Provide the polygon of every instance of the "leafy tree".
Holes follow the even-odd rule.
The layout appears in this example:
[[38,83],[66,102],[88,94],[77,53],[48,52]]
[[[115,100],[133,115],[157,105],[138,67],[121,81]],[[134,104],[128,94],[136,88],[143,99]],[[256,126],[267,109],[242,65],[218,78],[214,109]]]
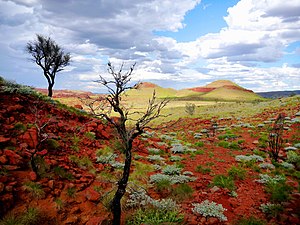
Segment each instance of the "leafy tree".
[[36,36],[36,40],[32,42],[28,42],[26,48],[27,52],[32,55],[34,62],[43,69],[44,76],[45,76],[48,82],[48,97],[52,97],[53,92],[52,90],[55,82],[55,78],[56,74],[64,69],[64,67],[68,66],[71,58],[70,53],[65,53],[63,49],[53,40],[49,37],[47,37],[37,34]]
[[[132,157],[132,147],[134,139],[136,138],[146,130],[144,129],[150,128],[149,123],[155,119],[166,115],[161,115],[161,110],[165,107],[168,102],[168,100],[157,101],[155,91],[149,100],[147,108],[145,112],[130,112],[122,103],[122,98],[126,90],[132,89],[136,89],[139,87],[140,83],[130,86],[131,77],[135,66],[134,63],[126,73],[123,72],[123,63],[119,70],[115,70],[111,63],[108,63],[108,72],[112,77],[111,81],[106,79],[100,75],[100,79],[97,82],[107,88],[109,94],[96,100],[90,99],[86,99],[85,105],[86,104],[94,114],[103,118],[116,128],[116,130],[122,142],[123,152],[125,156],[125,162],[121,179],[117,182],[117,190],[111,204],[113,215],[113,224],[115,225],[120,224],[121,214],[121,200],[125,193],[130,173]],[[139,114],[139,119],[133,119],[129,116],[133,114]],[[111,116],[111,111],[117,113],[118,117]],[[126,123],[130,120],[130,124]]]

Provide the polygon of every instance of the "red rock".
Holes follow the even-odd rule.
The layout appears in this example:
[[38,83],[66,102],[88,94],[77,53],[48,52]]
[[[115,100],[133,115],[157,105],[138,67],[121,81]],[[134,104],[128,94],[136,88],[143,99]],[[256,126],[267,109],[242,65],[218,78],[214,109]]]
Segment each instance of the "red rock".
[[32,181],[36,181],[37,179],[37,174],[35,172],[31,171],[29,174],[29,179]]
[[0,184],[0,193],[4,190],[5,186],[1,181]]
[[48,186],[50,189],[54,189],[54,180],[49,180],[48,182]]
[[5,149],[3,153],[9,160],[9,163],[13,165],[17,165],[22,161],[22,157],[18,155],[18,154],[11,150]]
[[0,143],[2,143],[6,142],[10,140],[10,138],[5,138],[5,137],[1,135],[0,138]]
[[11,185],[7,185],[6,187],[5,185],[5,190],[8,192],[12,192],[13,190],[13,186]]
[[87,190],[86,194],[86,198],[90,201],[94,202],[98,202],[101,196],[99,193],[94,190],[90,188],[91,189]]
[[106,224],[105,221],[108,221],[109,217],[107,214],[104,216],[98,217],[94,217],[90,218],[88,222],[87,221],[86,225],[99,225]]
[[82,111],[83,107],[81,105],[77,104],[78,105],[74,105],[74,108],[81,109]]
[[0,176],[0,182],[5,183],[7,182],[8,178],[7,176]]
[[36,148],[36,147],[38,143],[37,130],[34,128],[30,128],[32,129],[28,129],[21,138],[23,141],[27,143],[30,148]]
[[49,152],[45,149],[37,153],[39,155],[44,156]]
[[5,155],[1,155],[3,156],[0,156],[0,163],[2,164],[6,164],[8,161]]
[[207,220],[207,224],[210,225],[219,224],[219,220],[218,219],[214,217],[211,217]]
[[20,110],[24,107],[20,105],[11,105],[13,106],[9,106],[7,109],[7,112],[19,111]]

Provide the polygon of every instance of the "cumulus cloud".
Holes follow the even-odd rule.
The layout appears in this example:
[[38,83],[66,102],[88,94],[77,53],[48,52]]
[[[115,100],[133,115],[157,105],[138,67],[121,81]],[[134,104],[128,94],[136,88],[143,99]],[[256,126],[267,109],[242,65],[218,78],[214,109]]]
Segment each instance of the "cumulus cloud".
[[[61,83],[57,82],[60,88],[66,87],[95,88],[91,80],[97,79],[99,74],[105,74],[107,61],[111,61],[117,65],[124,63],[128,66],[137,63],[134,80],[161,80],[165,85],[168,80],[171,85],[182,87],[184,82],[188,85],[198,82],[207,82],[218,79],[230,79],[255,90],[263,89],[294,88],[300,77],[299,62],[293,62],[289,64],[280,64],[286,55],[285,50],[290,44],[299,41],[300,33],[300,2],[296,0],[290,0],[286,2],[279,0],[241,0],[234,6],[228,9],[228,14],[224,18],[227,25],[217,33],[209,33],[190,42],[179,42],[173,38],[155,35],[155,31],[165,31],[178,32],[187,25],[183,22],[186,14],[196,6],[202,0],[183,0],[179,1],[169,0],[88,0],[84,1],[70,0],[66,1],[52,0],[0,0],[0,31],[5,37],[0,40],[0,57],[1,63],[7,66],[0,71],[6,77],[13,77],[24,83],[34,81],[34,85],[41,81],[40,70],[28,60],[29,56],[24,49],[27,42],[34,39],[37,32],[51,37],[67,51],[72,53],[72,63],[59,78]],[[299,56],[299,49],[295,49],[288,54]],[[266,85],[267,79],[271,80],[272,84]],[[213,3],[208,7],[214,7]]]

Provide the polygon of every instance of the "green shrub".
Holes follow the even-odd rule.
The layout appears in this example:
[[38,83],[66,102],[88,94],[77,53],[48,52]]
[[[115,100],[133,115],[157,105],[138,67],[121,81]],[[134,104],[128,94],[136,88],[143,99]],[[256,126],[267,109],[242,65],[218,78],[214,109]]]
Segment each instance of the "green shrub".
[[194,144],[196,147],[203,147],[204,145],[205,144],[201,141],[197,142]]
[[96,139],[96,136],[94,132],[86,132],[85,131],[84,136],[90,140],[92,140],[92,141]]
[[277,217],[283,210],[283,206],[279,204],[276,204],[269,203],[265,204],[261,204],[260,209],[266,214],[271,217]]
[[216,186],[224,188],[226,188],[231,191],[235,190],[235,186],[233,178],[230,176],[222,175],[218,175],[213,178],[213,185]]
[[78,137],[75,133],[74,136],[72,138],[72,142],[71,149],[72,149],[77,152],[80,150],[79,147],[80,137]]
[[170,224],[179,225],[180,223],[181,225],[184,220],[184,216],[180,214],[179,215],[177,211],[163,211],[156,209],[147,209],[145,210],[139,209],[132,217],[126,221],[126,225],[134,225],[147,224],[151,225]]
[[289,194],[292,189],[291,187],[287,185],[285,181],[280,181],[276,182],[270,181],[266,183],[266,191],[271,194],[271,196],[270,198],[272,202],[278,203],[286,201],[289,199]]
[[26,211],[17,216],[11,213],[7,214],[1,221],[0,219],[0,225],[37,225],[40,223],[41,219],[41,215],[40,211],[36,208],[29,207]]
[[235,179],[237,179],[244,180],[246,176],[247,171],[245,169],[240,166],[236,167],[237,166],[232,166],[228,171],[228,175],[234,178]]
[[211,169],[207,167],[203,167],[202,165],[198,165],[195,170],[197,172],[199,172],[203,174],[209,174],[211,171]]
[[218,138],[219,140],[223,140],[234,139],[238,137],[237,135],[230,133],[225,133],[227,134],[219,135]]
[[24,225],[34,225],[39,224],[41,218],[41,214],[39,210],[37,208],[33,208],[31,207],[29,208],[28,208],[26,212],[21,216],[21,224]]
[[252,216],[248,218],[243,218],[238,220],[238,221],[233,224],[235,225],[266,225],[266,222],[260,219],[255,218],[255,217]]
[[219,143],[218,141],[218,146],[221,147],[229,149],[230,143],[226,141],[220,141]]
[[15,123],[14,128],[15,129],[19,131],[24,132],[27,130],[27,126],[20,122],[16,122],[18,123]]
[[74,198],[76,195],[76,188],[74,187],[71,187],[67,188],[66,192],[68,196]]
[[57,175],[61,178],[65,179],[72,180],[74,179],[73,175],[62,168],[62,167],[57,166],[53,168],[54,173]]
[[176,187],[172,189],[171,194],[173,198],[180,201],[191,197],[194,191],[192,187],[191,188],[188,184],[184,183],[182,184],[180,184],[176,186]]
[[40,199],[44,197],[45,195],[45,193],[40,184],[30,181],[26,182],[25,182],[24,186],[26,191],[30,192],[30,193],[33,198]]
[[49,150],[55,150],[59,148],[60,146],[59,142],[54,139],[48,139],[46,142]]
[[155,183],[156,190],[159,192],[165,191],[169,191],[167,192],[171,191],[171,186],[172,184],[170,179],[162,179],[156,182]]

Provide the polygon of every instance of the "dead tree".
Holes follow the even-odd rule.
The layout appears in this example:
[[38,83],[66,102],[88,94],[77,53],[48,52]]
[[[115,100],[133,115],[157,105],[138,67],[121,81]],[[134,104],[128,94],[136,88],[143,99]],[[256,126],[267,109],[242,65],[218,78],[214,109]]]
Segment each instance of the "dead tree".
[[[134,63],[127,72],[123,72],[123,63],[118,71],[109,63],[108,63],[108,73],[113,77],[110,81],[100,75],[100,79],[95,81],[107,88],[108,94],[97,99],[90,99],[86,105],[93,114],[104,119],[115,128],[122,142],[124,150],[125,160],[122,176],[117,184],[117,190],[111,204],[113,215],[113,224],[116,225],[120,224],[121,216],[121,200],[125,193],[130,173],[132,158],[132,153],[133,141],[147,129],[151,128],[148,124],[156,118],[168,116],[162,114],[162,109],[167,105],[168,100],[157,101],[157,98],[154,91],[148,103],[147,109],[143,112],[132,112],[124,106],[122,98],[127,90],[139,88],[140,82],[134,85],[130,85],[131,79],[135,65]],[[130,117],[134,114],[139,115],[137,120]],[[118,115],[117,118],[112,116],[112,112]]]
[[283,140],[284,122],[284,118],[285,118],[284,114],[282,114],[280,113],[274,122],[273,126],[269,134],[269,141],[268,139],[270,153],[271,157],[277,162],[279,158],[279,153],[280,151],[283,147]]

